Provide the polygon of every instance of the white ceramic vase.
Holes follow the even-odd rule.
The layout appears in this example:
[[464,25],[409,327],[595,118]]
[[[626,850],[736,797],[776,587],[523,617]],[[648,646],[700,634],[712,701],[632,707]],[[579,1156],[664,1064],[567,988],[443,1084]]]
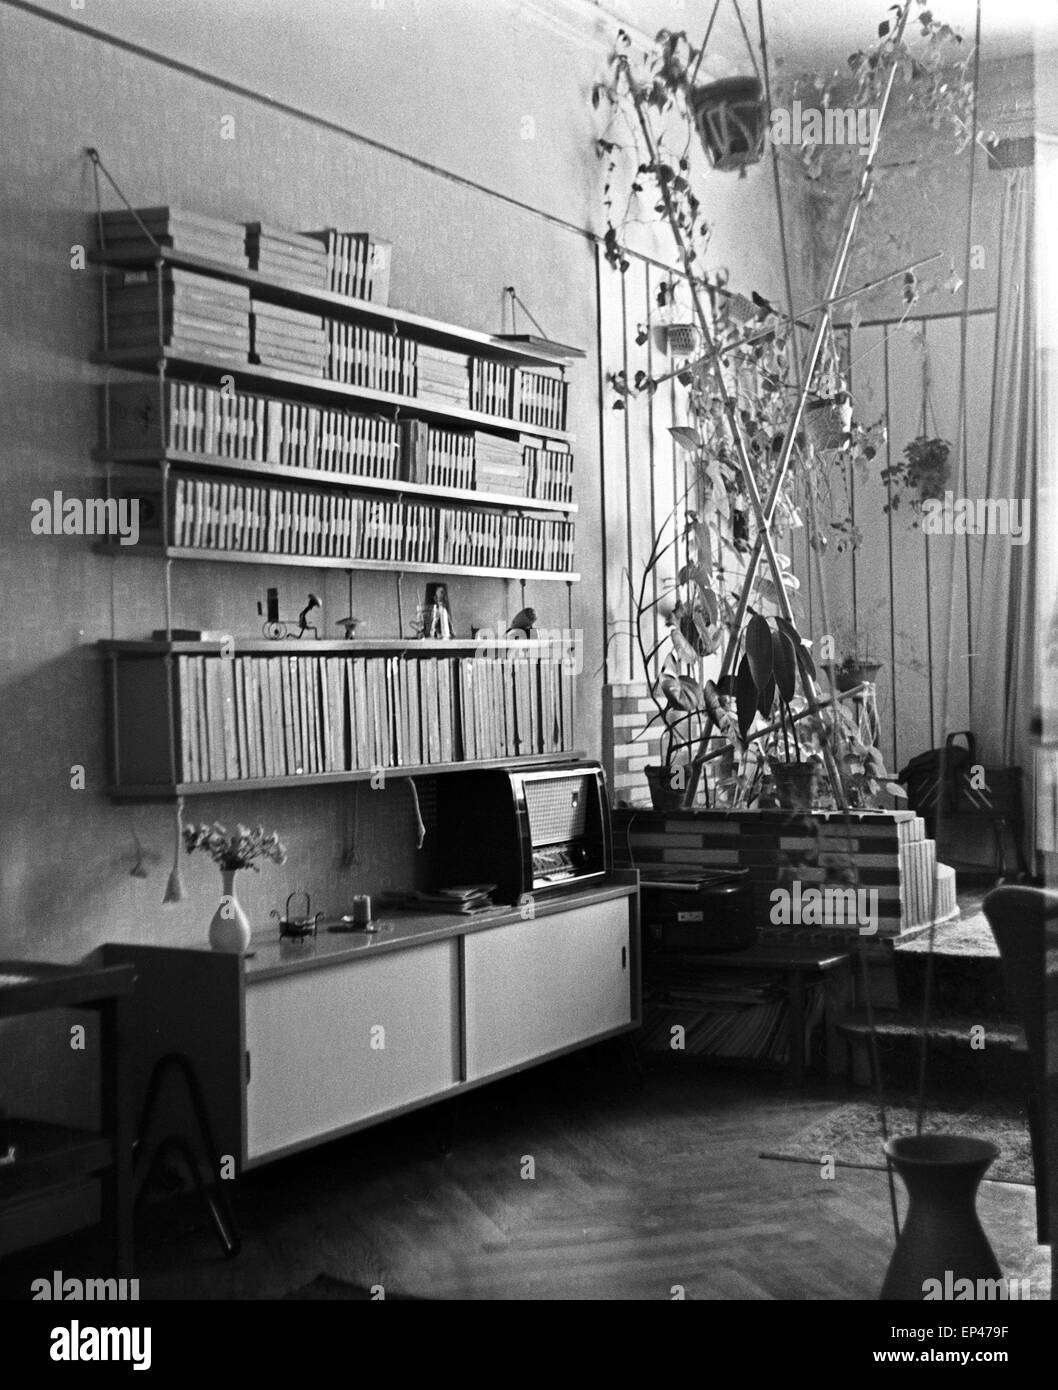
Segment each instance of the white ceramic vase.
[[237,870],[222,870],[223,898],[210,924],[209,941],[212,949],[226,953],[243,954],[247,951],[251,938],[250,922],[235,894],[235,878]]

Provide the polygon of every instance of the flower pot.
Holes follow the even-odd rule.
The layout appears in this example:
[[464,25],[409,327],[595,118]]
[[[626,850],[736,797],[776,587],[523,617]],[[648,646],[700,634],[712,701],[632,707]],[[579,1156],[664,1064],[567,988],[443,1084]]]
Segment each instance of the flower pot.
[[[970,1280],[974,1288],[970,1298],[989,1297],[988,1291],[980,1292],[977,1280],[1001,1280],[1001,1270],[977,1216],[974,1199],[981,1179],[1000,1151],[989,1141],[956,1135],[928,1134],[890,1139],[885,1150],[908,1191],[909,1209],[880,1294],[882,1300],[923,1300],[927,1292],[941,1298],[966,1297],[967,1285],[957,1288],[957,1281]],[[998,1297],[993,1284],[990,1297]]]
[[222,884],[223,898],[210,923],[209,940],[212,950],[244,955],[250,945],[251,931],[249,920],[235,894],[235,882],[236,870],[222,870]]
[[781,807],[785,809],[807,811],[813,808],[819,784],[820,770],[818,766],[807,763],[788,763],[775,761],[770,763],[769,770]]
[[763,154],[765,139],[765,113],[761,83],[756,76],[740,76],[722,80],[691,91],[688,99],[700,140],[713,167],[722,170],[741,169],[760,160]]
[[672,810],[681,808],[683,797],[683,789],[673,785],[674,769],[663,766],[645,766],[644,771],[650,793],[652,807],[657,810]]
[[834,677],[839,691],[848,691],[865,682],[875,683],[878,672],[882,669],[883,663],[868,662],[864,661],[851,666],[835,668]]

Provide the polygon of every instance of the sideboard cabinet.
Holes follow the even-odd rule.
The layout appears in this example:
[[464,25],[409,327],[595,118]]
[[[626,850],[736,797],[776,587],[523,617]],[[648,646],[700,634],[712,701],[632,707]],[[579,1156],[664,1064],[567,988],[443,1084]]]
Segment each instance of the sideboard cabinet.
[[[108,944],[105,962],[134,964],[139,983],[130,1007],[132,1098],[140,1102],[159,1059],[173,1052],[189,1059],[198,1076],[219,1154],[244,1170],[484,1083],[585,1045],[634,1030],[640,1023],[640,967],[637,874],[621,869],[594,886],[536,900],[531,917],[516,907],[482,917],[396,912],[372,935],[320,932],[307,940],[281,940],[275,930],[257,938],[247,959],[203,949]],[[160,1102],[169,1131],[186,1132],[192,1116],[177,1088]]]

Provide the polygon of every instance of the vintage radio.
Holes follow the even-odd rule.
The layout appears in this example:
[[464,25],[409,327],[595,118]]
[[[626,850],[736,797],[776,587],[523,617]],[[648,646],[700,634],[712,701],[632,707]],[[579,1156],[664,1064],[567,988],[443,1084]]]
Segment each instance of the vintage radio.
[[536,894],[588,883],[612,870],[612,851],[609,807],[603,768],[593,761],[522,770],[506,768],[453,773],[438,779],[438,886],[484,881],[495,882],[497,901],[516,903],[526,893]]

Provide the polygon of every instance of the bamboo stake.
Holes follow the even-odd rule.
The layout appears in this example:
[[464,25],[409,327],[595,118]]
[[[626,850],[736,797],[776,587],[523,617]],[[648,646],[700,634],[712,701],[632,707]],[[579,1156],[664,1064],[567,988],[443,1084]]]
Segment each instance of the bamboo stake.
[[[720,679],[729,674],[763,549],[771,559],[769,527],[792,460],[795,441],[830,321],[830,310],[828,306],[820,314],[803,370],[793,415],[788,426],[764,514],[767,526],[759,532],[748,562],[735,619],[721,666]],[[851,198],[839,244],[822,301],[826,306],[839,294],[847,269],[849,255],[862,210],[869,193],[882,132],[896,76],[896,65],[891,63],[865,164],[856,190]],[[699,780],[700,767],[696,756],[692,766],[684,796],[684,807],[692,806]],[[894,37],[894,44],[901,41],[911,10],[912,0],[905,0]],[[704,753],[706,740],[711,733],[711,724],[707,717],[699,747]],[[798,661],[804,675],[804,668],[799,654]]]

